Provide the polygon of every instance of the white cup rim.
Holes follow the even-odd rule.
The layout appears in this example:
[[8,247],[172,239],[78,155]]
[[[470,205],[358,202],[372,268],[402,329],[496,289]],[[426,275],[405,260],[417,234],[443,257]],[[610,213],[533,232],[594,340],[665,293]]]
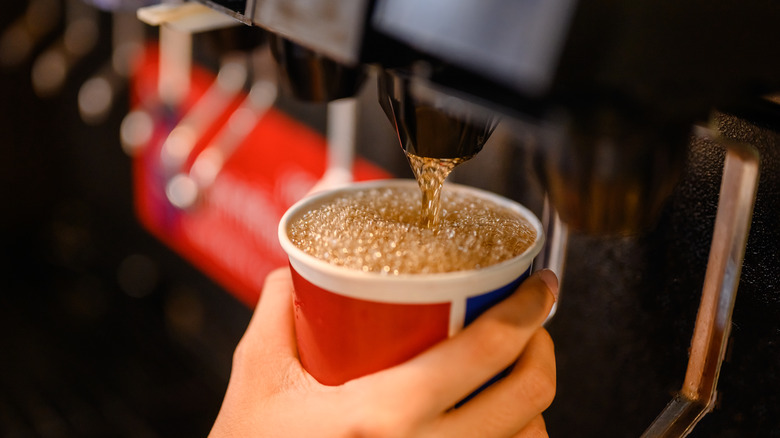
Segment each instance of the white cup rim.
[[509,284],[530,268],[532,262],[543,246],[545,238],[541,222],[530,210],[517,202],[488,191],[453,183],[445,183],[445,190],[464,191],[496,203],[524,216],[535,230],[537,237],[532,245],[521,254],[509,260],[479,269],[441,273],[392,275],[375,272],[366,272],[334,265],[310,255],[297,247],[289,238],[287,231],[289,222],[310,208],[336,196],[340,193],[378,187],[418,187],[415,180],[398,178],[359,182],[309,196],[297,202],[286,211],[279,223],[278,234],[281,246],[288,255],[291,266],[308,281],[322,288],[337,294],[376,301],[414,303],[432,303],[449,301],[455,296],[469,297],[482,294]]

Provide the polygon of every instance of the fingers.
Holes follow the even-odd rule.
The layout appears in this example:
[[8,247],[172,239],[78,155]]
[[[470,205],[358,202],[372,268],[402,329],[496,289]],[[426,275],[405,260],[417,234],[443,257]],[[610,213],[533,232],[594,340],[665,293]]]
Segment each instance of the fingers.
[[246,360],[250,362],[260,362],[267,363],[270,358],[277,357],[297,357],[297,352],[294,329],[294,321],[292,299],[293,286],[289,268],[278,268],[267,275],[259,301],[245,333],[240,342],[235,354],[235,360]]
[[521,430],[514,438],[547,438],[549,437],[546,429],[546,425],[542,416],[538,415]]
[[289,268],[282,268],[272,272],[267,276],[260,299],[247,328],[234,353],[232,372],[223,403],[212,430],[212,436],[239,436],[234,431],[255,422],[257,416],[247,412],[256,399],[284,384],[285,378],[298,362],[296,356],[292,304],[292,283]]
[[545,436],[531,433],[545,430],[540,414],[552,403],[556,387],[554,347],[552,340],[546,330],[539,328],[529,341],[524,352],[510,373],[505,378],[490,386],[459,408],[446,413],[439,424],[441,436],[450,436],[461,430],[464,436],[471,436],[478,433],[487,436],[513,436],[522,430],[521,436]]
[[[407,362],[389,370],[383,377],[395,386],[387,389],[393,393],[402,389],[426,395],[418,401],[439,413],[450,407],[514,362],[528,341],[539,328],[549,312],[554,300],[553,293],[557,293],[557,280],[549,270],[531,276],[508,298],[490,309],[459,334],[435,346],[431,349]],[[398,382],[402,382],[403,389],[398,387]]]

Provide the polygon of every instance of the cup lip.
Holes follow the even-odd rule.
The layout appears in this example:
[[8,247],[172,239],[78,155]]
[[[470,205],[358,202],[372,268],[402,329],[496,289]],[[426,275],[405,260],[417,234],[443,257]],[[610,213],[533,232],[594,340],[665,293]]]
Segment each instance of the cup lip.
[[394,275],[375,272],[365,272],[334,265],[310,255],[297,247],[289,238],[287,231],[290,221],[311,207],[346,192],[381,187],[417,187],[416,180],[404,178],[394,178],[359,182],[310,195],[293,204],[283,215],[278,225],[278,235],[281,246],[287,254],[291,267],[313,284],[335,293],[365,299],[369,289],[371,298],[381,301],[390,301],[428,303],[448,300],[454,295],[475,296],[501,287],[512,282],[529,269],[533,260],[537,256],[544,244],[545,237],[542,225],[537,216],[526,207],[515,201],[488,191],[460,184],[445,182],[445,190],[464,191],[489,200],[523,215],[536,230],[537,236],[533,244],[522,253],[508,260],[484,268],[452,272],[421,274],[402,274]]

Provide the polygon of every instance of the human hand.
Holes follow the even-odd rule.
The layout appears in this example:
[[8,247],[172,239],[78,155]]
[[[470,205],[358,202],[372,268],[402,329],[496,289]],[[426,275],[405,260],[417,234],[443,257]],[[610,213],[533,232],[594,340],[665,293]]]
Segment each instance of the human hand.
[[[400,365],[335,386],[323,386],[304,370],[297,355],[291,294],[293,289],[289,268],[282,268],[268,275],[261,298],[247,329],[235,352],[232,372],[222,407],[209,437],[436,437],[471,436],[546,437],[546,429],[541,414],[551,403],[555,393],[555,364],[553,343],[548,333],[541,326],[555,299],[557,280],[551,271],[542,271],[531,276],[509,297],[487,311],[459,333]],[[514,362],[510,373],[458,408],[452,409],[454,405]]]

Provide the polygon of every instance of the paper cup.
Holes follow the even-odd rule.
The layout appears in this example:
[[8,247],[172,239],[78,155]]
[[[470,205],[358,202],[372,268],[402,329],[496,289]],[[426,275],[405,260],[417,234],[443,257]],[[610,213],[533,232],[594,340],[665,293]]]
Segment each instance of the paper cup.
[[293,205],[282,217],[279,227],[279,239],[289,258],[294,284],[295,328],[301,362],[307,371],[320,382],[327,385],[334,385],[402,363],[459,331],[485,310],[512,293],[529,274],[533,259],[540,252],[544,239],[542,225],[534,214],[518,203],[489,192],[455,184],[446,184],[444,190],[463,192],[492,201],[522,215],[536,231],[538,237],[525,252],[507,261],[481,269],[447,273],[392,275],[359,271],[333,265],[305,253],[293,244],[288,237],[288,225],[304,213],[325,203],[342,193],[376,187],[418,187],[415,180],[394,179],[359,183],[309,197]]

